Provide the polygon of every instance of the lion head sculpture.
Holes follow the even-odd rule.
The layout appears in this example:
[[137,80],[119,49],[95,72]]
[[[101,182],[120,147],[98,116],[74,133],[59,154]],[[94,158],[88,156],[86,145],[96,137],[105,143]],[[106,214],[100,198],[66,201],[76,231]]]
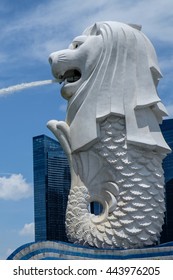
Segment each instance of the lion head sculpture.
[[49,59],[52,66],[52,72],[59,82],[64,82],[61,92],[63,97],[68,100],[67,118],[66,121],[70,128],[71,145],[72,151],[79,150],[84,150],[99,138],[99,121],[111,114],[115,114],[121,116],[125,116],[127,133],[127,141],[139,145],[143,145],[153,149],[169,150],[160,132],[159,125],[162,119],[162,116],[166,115],[166,110],[157,94],[157,85],[161,75],[156,56],[155,51],[151,43],[137,26],[114,22],[98,22],[85,30],[82,35],[75,38],[74,39],[68,49],[52,53]]

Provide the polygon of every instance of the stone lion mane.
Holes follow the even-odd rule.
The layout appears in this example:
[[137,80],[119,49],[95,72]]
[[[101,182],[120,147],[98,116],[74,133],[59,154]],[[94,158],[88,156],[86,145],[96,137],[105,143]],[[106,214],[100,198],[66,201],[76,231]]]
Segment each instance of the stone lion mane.
[[[159,68],[155,51],[151,43],[148,39],[141,31],[126,24],[115,22],[100,22],[86,29],[83,34],[88,36],[97,35],[101,35],[103,39],[103,44],[102,53],[93,73],[84,86],[78,93],[74,100],[70,100],[67,112],[67,122],[70,126],[71,132],[71,145],[73,151],[79,149],[83,148],[90,143],[99,138],[99,131],[98,122],[105,117],[114,114],[120,116],[125,116],[127,133],[127,141],[139,145],[143,145],[153,149],[169,150],[160,132],[159,124],[167,113],[165,108],[157,94],[157,85],[161,77],[161,73]],[[94,108],[90,111],[91,104],[95,104]]]

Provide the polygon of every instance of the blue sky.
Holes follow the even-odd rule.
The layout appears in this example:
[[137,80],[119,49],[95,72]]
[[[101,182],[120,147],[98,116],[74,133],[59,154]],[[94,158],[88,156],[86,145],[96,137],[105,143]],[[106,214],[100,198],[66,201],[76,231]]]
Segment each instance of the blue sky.
[[[0,0],[0,88],[8,87],[16,84],[53,78],[48,61],[48,57],[51,52],[67,47],[72,39],[79,34],[88,26],[97,21],[112,20],[128,23],[141,24],[143,32],[148,36],[154,45],[157,53],[160,66],[164,77],[159,83],[159,94],[171,117],[173,117],[173,78],[173,38],[172,34],[173,22],[173,0],[95,0],[82,1],[78,0],[12,0]],[[46,86],[28,89],[4,96],[0,96],[0,126],[1,130],[0,145],[0,259],[3,259],[19,246],[23,244],[34,240],[33,187],[32,144],[32,137],[40,134],[44,134],[53,137],[46,126],[47,121],[53,119],[64,120],[66,103],[60,95],[60,86],[56,84],[46,85]]]

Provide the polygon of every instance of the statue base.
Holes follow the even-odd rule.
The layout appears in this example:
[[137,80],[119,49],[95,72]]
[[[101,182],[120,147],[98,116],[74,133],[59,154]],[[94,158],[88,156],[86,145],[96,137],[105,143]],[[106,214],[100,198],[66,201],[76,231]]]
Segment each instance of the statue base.
[[161,260],[173,260],[173,242],[162,244],[158,246],[144,248],[138,249],[101,249],[86,247],[74,244],[57,241],[43,241],[41,242],[34,242],[23,245],[15,250],[6,260],[89,260],[93,259],[97,260],[101,259],[106,260],[112,259],[123,260],[127,259],[136,260],[156,260],[154,259]]

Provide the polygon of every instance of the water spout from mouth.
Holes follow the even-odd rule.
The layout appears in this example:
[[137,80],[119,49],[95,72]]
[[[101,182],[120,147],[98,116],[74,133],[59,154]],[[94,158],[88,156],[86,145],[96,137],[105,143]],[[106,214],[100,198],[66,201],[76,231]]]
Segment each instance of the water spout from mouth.
[[23,83],[15,85],[5,88],[0,89],[0,96],[12,93],[16,91],[18,91],[33,87],[46,85],[50,84],[55,83],[58,81],[56,80],[43,80],[41,81],[36,81],[27,83]]

